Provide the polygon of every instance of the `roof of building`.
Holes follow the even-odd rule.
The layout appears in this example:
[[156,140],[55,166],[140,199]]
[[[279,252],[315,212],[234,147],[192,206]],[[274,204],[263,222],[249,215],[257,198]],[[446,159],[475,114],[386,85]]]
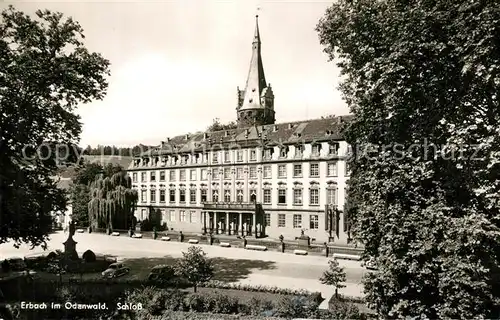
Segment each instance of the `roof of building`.
[[240,128],[211,132],[200,132],[193,134],[186,134],[173,137],[163,141],[158,147],[142,153],[140,156],[149,156],[175,154],[188,154],[188,153],[231,148],[235,149],[248,147],[290,145],[302,144],[314,142],[339,141],[344,139],[342,132],[344,125],[352,119],[351,114],[346,116],[328,117],[317,119],[250,127],[248,128]]

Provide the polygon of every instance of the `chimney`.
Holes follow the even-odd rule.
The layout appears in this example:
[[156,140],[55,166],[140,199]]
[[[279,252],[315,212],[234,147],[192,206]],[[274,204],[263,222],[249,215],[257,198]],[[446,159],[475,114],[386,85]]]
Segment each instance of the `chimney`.
[[273,132],[279,131],[278,130],[278,126],[277,125],[273,125]]
[[161,148],[164,148],[165,146],[165,141],[161,141]]
[[185,138],[187,141],[190,137],[190,135],[188,134],[186,134]]
[[170,138],[167,138],[166,142],[168,143],[172,140]]
[[293,123],[289,123],[288,125],[288,129],[293,129],[294,128],[294,124]]
[[203,137],[205,141],[207,138],[208,140],[208,133],[205,132]]

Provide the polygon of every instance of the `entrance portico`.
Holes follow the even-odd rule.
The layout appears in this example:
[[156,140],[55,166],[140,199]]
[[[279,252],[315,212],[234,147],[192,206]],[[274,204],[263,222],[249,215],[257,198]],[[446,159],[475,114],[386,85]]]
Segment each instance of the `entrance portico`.
[[249,204],[239,203],[205,203],[202,213],[203,231],[204,234],[208,233],[232,235],[261,237],[265,235],[265,231],[262,214],[261,215],[260,205],[253,203]]

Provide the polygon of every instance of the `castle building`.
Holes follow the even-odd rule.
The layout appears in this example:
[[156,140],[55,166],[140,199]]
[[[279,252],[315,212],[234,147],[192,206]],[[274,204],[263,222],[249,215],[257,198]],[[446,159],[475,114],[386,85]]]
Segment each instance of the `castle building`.
[[349,242],[349,227],[344,208],[348,170],[345,162],[349,147],[342,136],[341,129],[351,116],[331,117],[287,123],[276,123],[273,90],[265,78],[261,52],[261,41],[257,20],[252,46],[252,56],[246,84],[244,90],[237,89],[237,127],[233,129],[184,135],[168,138],[158,147],[135,157],[127,170],[140,196],[135,215],[138,221],[149,219],[152,213],[159,213],[162,222],[170,229],[187,232],[223,234],[235,236],[264,237],[294,239],[304,233],[320,244],[327,241],[342,244]]

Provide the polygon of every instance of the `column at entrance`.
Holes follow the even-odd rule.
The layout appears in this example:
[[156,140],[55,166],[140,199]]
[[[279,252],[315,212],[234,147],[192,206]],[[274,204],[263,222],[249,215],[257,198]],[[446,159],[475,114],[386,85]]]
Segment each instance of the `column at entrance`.
[[227,235],[230,235],[231,234],[230,225],[230,213],[228,212],[226,212],[226,225],[225,230]]
[[243,223],[243,217],[241,211],[239,214],[239,227],[241,230],[241,236],[245,235],[244,234]]
[[218,213],[216,210],[214,213],[214,220],[215,230],[215,234],[218,234],[219,232],[219,228]]
[[257,230],[256,216],[256,213],[254,213],[252,214],[253,222],[252,220],[254,229],[255,230],[254,235],[257,239],[258,228]]
[[207,218],[206,220],[207,212],[205,211],[202,212],[203,226],[203,233],[206,234],[207,232]]

